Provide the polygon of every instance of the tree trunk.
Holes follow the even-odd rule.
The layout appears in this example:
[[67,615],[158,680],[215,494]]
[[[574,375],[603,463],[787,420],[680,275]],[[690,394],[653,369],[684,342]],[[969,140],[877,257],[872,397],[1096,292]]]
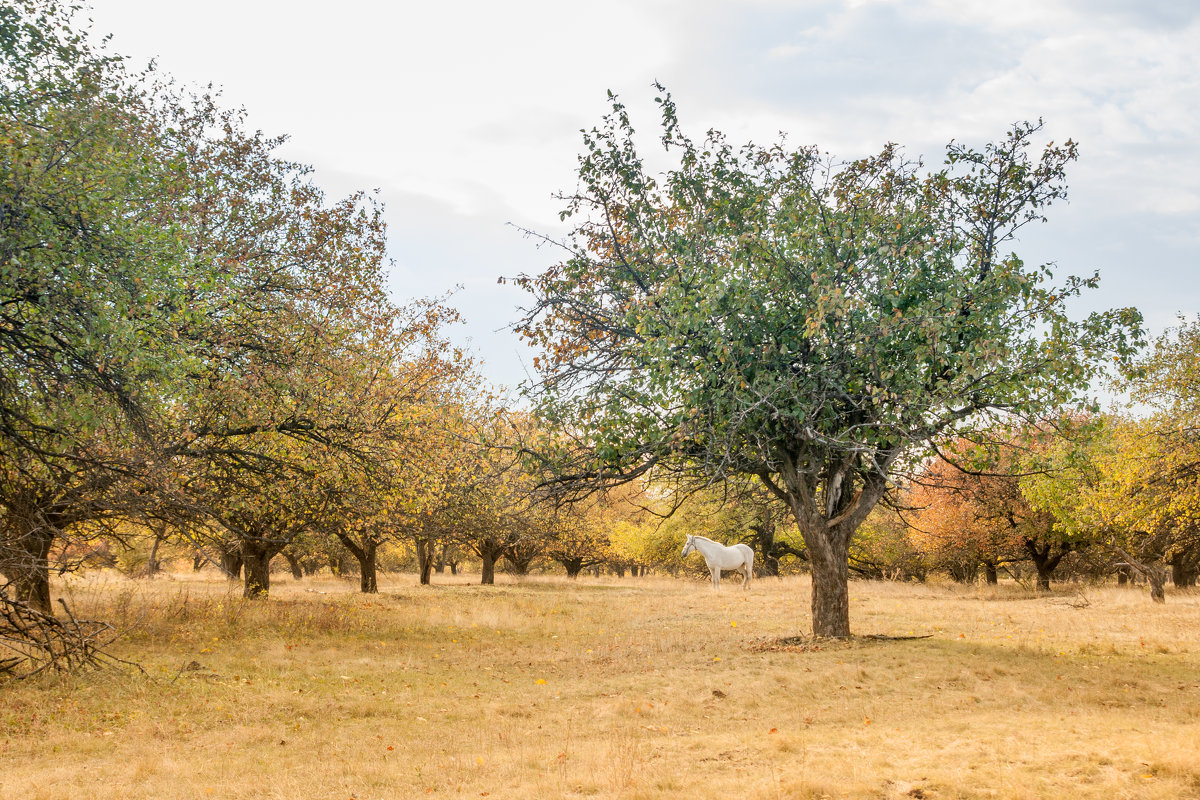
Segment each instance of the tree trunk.
[[146,564],[146,576],[150,578],[161,571],[161,565],[158,559],[158,552],[161,544],[166,537],[165,526],[161,524],[154,527],[154,540]]
[[752,546],[756,551],[757,561],[763,574],[767,576],[778,577],[779,571],[780,551],[776,542],[777,522],[774,510],[769,504],[763,504],[759,521],[757,525],[752,525],[750,530],[754,533]]
[[1197,574],[1196,565],[1192,563],[1186,553],[1178,553],[1172,557],[1171,566],[1172,583],[1175,587],[1180,588],[1196,586],[1197,581]]
[[419,538],[416,541],[416,551],[418,563],[419,577],[419,581],[420,585],[430,585],[433,562],[432,550],[434,545],[429,539]]
[[531,567],[532,561],[532,557],[520,557],[514,556],[511,552],[506,555],[506,560],[508,564],[508,571],[513,574],[520,576],[527,576]]
[[495,563],[498,555],[489,548],[484,548],[481,554],[482,566],[481,585],[493,585],[495,582]]
[[269,596],[269,565],[273,555],[268,548],[260,544],[243,542],[242,549],[242,564],[244,572],[244,582],[243,597],[248,599],[265,598]]
[[360,588],[362,593],[378,593],[377,576],[377,553],[378,543],[369,537],[364,540],[363,555],[359,558],[360,568]]
[[228,548],[222,547],[220,553],[220,567],[229,580],[237,580],[243,568],[243,555],[240,547],[236,546]]
[[973,561],[951,561],[947,566],[947,570],[950,576],[956,583],[965,584],[969,583],[973,584],[977,580],[978,568],[978,563]]
[[988,585],[998,585],[998,578],[997,563],[990,561],[984,561],[985,573],[985,580]]
[[851,492],[849,484],[843,485],[859,457],[847,456],[839,465],[832,465],[822,487],[823,500],[816,501],[808,478],[788,456],[780,473],[785,479],[786,489],[776,485],[765,471],[759,476],[770,491],[786,503],[803,539],[811,572],[812,584],[811,610],[813,635],[817,637],[846,638],[850,636],[849,611],[849,556],[850,542],[856,530],[885,493],[887,469],[901,451],[897,450],[886,456],[876,455],[875,471],[863,478],[858,492]]
[[342,544],[354,557],[358,563],[360,576],[360,589],[362,593],[377,593],[377,550],[379,542],[368,534],[363,534],[361,539],[356,539],[347,533],[335,531],[336,536]]
[[1069,547],[1061,544],[1059,552],[1052,554],[1052,544],[1045,544],[1040,546],[1032,540],[1027,539],[1024,543],[1026,550],[1030,555],[1037,571],[1037,587],[1039,591],[1050,591],[1051,575],[1062,559],[1069,551]]
[[849,541],[855,530],[848,521],[831,526],[819,515],[805,516],[799,506],[793,506],[793,513],[807,549],[812,581],[811,607],[813,634],[817,637],[844,638],[850,637],[848,588],[849,572]]
[[53,530],[48,526],[43,525],[33,530],[20,530],[4,544],[3,559],[0,568],[11,581],[16,599],[45,614],[52,614],[48,558],[55,538]]
[[287,560],[293,579],[298,580],[302,580],[304,576],[304,571],[300,559],[290,552],[285,550],[280,554]]
[[1129,572],[1129,568],[1125,566],[1120,566],[1117,570],[1117,575],[1118,585],[1127,585],[1130,579]]
[[1166,570],[1153,563],[1145,563],[1135,558],[1123,549],[1119,547],[1114,547],[1115,551],[1125,562],[1122,566],[1136,571],[1145,577],[1150,585],[1152,601],[1156,603],[1165,603],[1165,590],[1164,586],[1167,575]]
[[560,563],[565,567],[566,571],[567,577],[573,580],[577,579],[583,567],[583,558],[566,558],[560,559]]
[[804,534],[809,553],[812,578],[812,620],[814,636],[822,637],[845,638],[850,636],[848,590],[849,567],[847,537],[842,537],[836,527],[825,534],[818,532],[814,535]]
[[1147,574],[1147,578],[1151,588],[1151,598],[1154,603],[1165,603],[1165,570],[1151,569]]
[[1050,591],[1051,587],[1051,577],[1050,572],[1043,569],[1041,565],[1037,565],[1037,578],[1036,585],[1038,591]]

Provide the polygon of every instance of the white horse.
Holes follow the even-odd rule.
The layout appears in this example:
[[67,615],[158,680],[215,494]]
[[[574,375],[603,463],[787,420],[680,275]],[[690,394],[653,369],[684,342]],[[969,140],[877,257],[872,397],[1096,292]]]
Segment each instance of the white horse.
[[727,546],[704,537],[688,535],[681,555],[686,558],[694,549],[702,554],[710,571],[714,589],[719,588],[721,572],[736,570],[743,575],[743,588],[748,589],[752,580],[754,554],[753,550],[745,544],[740,543],[732,546]]

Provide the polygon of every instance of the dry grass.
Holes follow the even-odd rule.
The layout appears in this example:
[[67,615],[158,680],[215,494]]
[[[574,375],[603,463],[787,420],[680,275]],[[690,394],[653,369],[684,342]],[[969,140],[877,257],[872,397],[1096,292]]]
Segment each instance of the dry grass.
[[600,582],[534,580],[485,588],[458,582],[423,588],[405,576],[384,582],[378,597],[363,597],[339,581],[280,581],[268,602],[242,602],[223,583],[182,577],[140,583],[96,577],[66,587],[80,613],[136,626],[117,654],[140,661],[150,675],[106,673],[0,687],[0,797],[27,800],[95,798],[359,798],[460,797],[783,798],[1200,798],[1200,594],[1175,594],[1160,608],[1139,590],[1088,589],[1086,607],[1067,594],[1035,598],[1011,586],[992,591],[866,583],[852,585],[852,621],[859,634],[933,635],[927,639],[779,645],[809,626],[806,580],[761,580],[747,596],[732,582],[715,595],[702,583],[649,579]]

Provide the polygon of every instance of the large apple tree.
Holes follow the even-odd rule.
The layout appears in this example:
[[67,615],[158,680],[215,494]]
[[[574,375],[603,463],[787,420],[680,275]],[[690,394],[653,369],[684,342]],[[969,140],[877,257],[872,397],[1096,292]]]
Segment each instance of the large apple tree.
[[1005,137],[978,150],[952,142],[940,170],[929,170],[889,144],[877,156],[844,163],[813,148],[732,146],[715,130],[699,142],[682,133],[671,96],[659,86],[663,143],[673,166],[659,173],[646,168],[627,110],[616,97],[602,124],[585,133],[575,192],[564,195],[563,219],[572,223],[563,262],[539,275],[516,279],[533,297],[517,328],[537,349],[540,380],[529,392],[543,418],[559,430],[535,450],[547,472],[544,485],[577,495],[653,472],[704,485],[738,475],[754,475],[789,510],[812,558],[812,630],[817,636],[849,636],[848,551],[853,534],[885,492],[894,469],[924,444],[993,415],[1030,415],[1084,401],[1089,382],[1106,364],[1129,357],[1140,336],[1140,314],[1126,308],[1072,320],[1066,302],[1097,284],[1097,277],[1056,279],[1048,266],[1029,266],[1010,249],[1021,226],[1042,219],[1045,207],[1065,196],[1064,169],[1077,156],[1074,142],[1050,143],[1033,153],[1041,124],[1017,124]]

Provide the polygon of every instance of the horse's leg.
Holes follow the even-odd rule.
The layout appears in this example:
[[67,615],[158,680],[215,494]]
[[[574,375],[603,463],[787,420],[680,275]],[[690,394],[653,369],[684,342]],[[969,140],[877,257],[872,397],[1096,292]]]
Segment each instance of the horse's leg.
[[719,589],[720,577],[720,568],[714,566],[710,567],[710,571],[712,578],[713,586],[714,590]]
[[749,565],[743,564],[741,569],[744,579],[744,583],[743,587],[745,591],[749,589],[752,577],[752,570]]

